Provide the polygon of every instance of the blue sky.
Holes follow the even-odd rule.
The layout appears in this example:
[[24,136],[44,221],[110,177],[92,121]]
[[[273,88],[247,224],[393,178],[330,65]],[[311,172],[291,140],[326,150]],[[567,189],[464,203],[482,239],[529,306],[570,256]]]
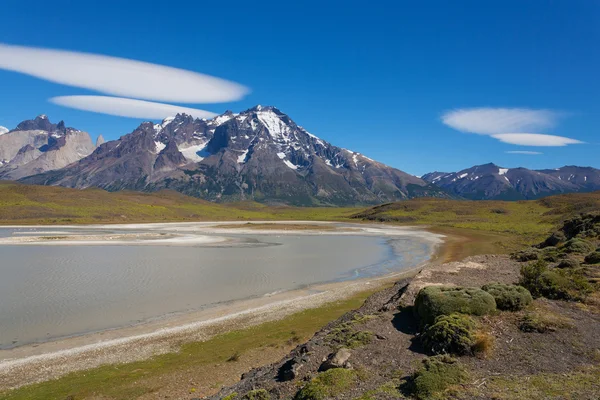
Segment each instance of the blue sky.
[[[417,175],[434,170],[453,171],[490,161],[506,167],[550,168],[573,164],[600,167],[600,100],[600,51],[600,1],[409,1],[341,2],[313,1],[291,2],[273,1],[245,2],[53,1],[4,0],[0,6],[0,43],[100,54],[159,64],[211,75],[244,85],[251,91],[236,101],[209,104],[169,101],[162,102],[216,112],[245,110],[257,104],[275,105],[309,131],[336,145],[360,152],[379,161]],[[58,84],[0,68],[0,124],[12,129],[19,121],[44,113],[53,121],[64,120],[69,125],[112,140],[133,130],[142,120],[70,109],[47,101],[55,96],[106,95],[95,90]],[[492,136],[518,132],[553,135],[575,139],[586,143],[561,146],[526,146],[506,143]],[[506,151],[530,151],[544,154],[510,154]],[[513,110],[531,112],[512,116]],[[546,143],[533,136],[533,144]]]

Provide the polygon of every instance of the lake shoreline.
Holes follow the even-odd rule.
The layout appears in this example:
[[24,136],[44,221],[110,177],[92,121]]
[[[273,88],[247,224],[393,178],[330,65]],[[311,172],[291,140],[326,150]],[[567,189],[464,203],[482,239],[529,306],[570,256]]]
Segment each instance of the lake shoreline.
[[[146,359],[154,355],[176,351],[184,343],[204,341],[218,334],[281,319],[290,314],[348,298],[357,293],[386,285],[416,273],[427,263],[435,260],[443,247],[441,237],[418,229],[404,227],[360,225],[371,234],[379,236],[386,230],[388,236],[402,233],[426,242],[431,248],[430,259],[411,268],[383,276],[316,284],[305,287],[242,300],[238,300],[216,305],[197,311],[183,313],[140,324],[46,342],[21,346],[0,352],[0,391],[59,377],[71,372],[92,368],[102,365],[123,363]],[[292,231],[273,230],[260,233],[275,234],[315,234],[312,230]],[[247,222],[237,224],[243,229],[221,228],[229,233],[255,232],[252,228],[244,227]],[[206,223],[205,229],[214,234],[220,234],[219,223]],[[326,229],[322,234],[336,234],[335,230]],[[132,229],[139,229],[140,224],[128,225]],[[365,234],[351,231],[342,234]],[[160,229],[164,224],[151,224]],[[326,225],[331,223],[323,222],[315,225]]]

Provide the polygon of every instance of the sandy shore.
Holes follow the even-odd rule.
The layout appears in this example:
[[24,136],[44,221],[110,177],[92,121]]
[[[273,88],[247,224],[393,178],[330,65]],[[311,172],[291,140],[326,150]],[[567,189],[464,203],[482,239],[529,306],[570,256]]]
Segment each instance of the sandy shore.
[[[0,351],[0,390],[18,387],[59,377],[73,371],[83,370],[106,364],[122,363],[145,359],[154,355],[178,350],[182,343],[206,340],[217,334],[279,319],[296,312],[348,297],[373,287],[380,286],[416,272],[420,267],[381,277],[316,285],[303,289],[283,292],[220,305],[196,312],[174,316],[138,325],[55,341]],[[286,235],[311,234],[336,234],[386,236],[408,236],[415,237],[429,244],[433,250],[443,243],[441,235],[433,234],[417,228],[364,225],[335,224],[336,229],[317,230],[305,229],[295,231],[274,229],[270,230],[261,229],[260,234]],[[215,223],[135,224],[113,226],[95,226],[75,227],[84,230],[101,230],[106,229],[123,231],[144,229],[162,233],[169,232],[186,237],[207,234],[257,233],[255,229],[245,223]],[[297,221],[298,224],[320,225],[333,223]],[[290,225],[290,222],[276,222],[261,221],[260,224],[273,223],[274,227],[279,223]],[[36,227],[24,227],[34,235]],[[53,234],[44,225],[44,234]],[[240,225],[239,229],[232,229],[231,225]],[[88,243],[69,240],[75,244]],[[56,229],[73,228],[68,225]],[[112,240],[121,241],[129,239],[118,238]],[[219,228],[219,224],[228,226]]]

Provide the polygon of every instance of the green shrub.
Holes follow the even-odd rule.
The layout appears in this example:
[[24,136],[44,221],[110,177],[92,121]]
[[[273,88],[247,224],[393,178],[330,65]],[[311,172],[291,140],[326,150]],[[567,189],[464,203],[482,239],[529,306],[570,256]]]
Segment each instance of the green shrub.
[[551,299],[574,300],[580,300],[584,298],[592,291],[592,287],[580,271],[565,269],[549,269],[545,262],[539,261],[521,267],[521,276],[520,285],[528,289],[534,297],[545,297]]
[[435,398],[446,398],[441,396],[452,385],[460,384],[467,379],[467,375],[464,369],[458,364],[456,360],[448,356],[434,356],[423,360],[423,366],[412,375],[407,385],[408,392],[419,400],[427,400]]
[[512,258],[523,262],[537,260],[540,258],[540,254],[542,253],[539,249],[533,248],[527,248],[529,249],[522,250],[512,254]]
[[475,334],[476,322],[470,317],[463,314],[454,313],[450,315],[442,315],[436,318],[435,323],[425,329],[421,338],[424,348],[429,352],[433,354],[443,354],[447,353],[460,355],[471,354],[473,350],[472,349],[475,343]]
[[483,286],[482,289],[491,294],[495,299],[497,308],[501,310],[516,311],[521,310],[532,302],[532,297],[529,291],[524,287],[516,285],[509,285],[497,283],[494,283]]
[[493,296],[481,289],[477,288],[447,287],[437,286],[429,286],[420,290],[415,300],[415,311],[417,315],[423,323],[428,324],[434,323],[436,318],[441,315],[449,315],[455,313],[460,313],[474,315],[484,315],[493,312],[496,308],[496,304]]
[[221,400],[233,400],[237,398],[238,396],[239,395],[235,392],[227,396],[222,398]]
[[258,389],[250,391],[243,396],[243,400],[270,400],[270,396],[268,392],[264,389]]
[[570,253],[586,254],[594,250],[594,246],[589,242],[578,238],[574,238],[569,240],[564,244],[563,249],[565,252]]
[[344,347],[352,349],[360,347],[371,343],[373,337],[373,333],[369,331],[358,331],[353,328],[353,322],[347,322],[349,323],[344,323],[332,329],[325,339],[334,347]]
[[600,262],[600,251],[596,251],[589,254],[585,257],[585,263],[590,264],[599,264]]
[[335,368],[319,374],[296,393],[294,400],[320,400],[337,396],[352,387],[357,382],[357,374],[355,371],[341,368]]
[[578,268],[580,265],[579,261],[573,258],[564,258],[557,266],[557,268],[562,269],[568,268],[571,269]]

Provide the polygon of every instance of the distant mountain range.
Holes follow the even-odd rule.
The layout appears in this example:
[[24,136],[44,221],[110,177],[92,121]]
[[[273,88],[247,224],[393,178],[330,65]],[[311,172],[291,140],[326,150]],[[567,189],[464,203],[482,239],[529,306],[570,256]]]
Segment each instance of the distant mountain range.
[[48,185],[58,185],[77,188],[98,187],[113,191],[125,189],[147,191],[170,189],[192,196],[220,201],[252,200],[299,205],[340,205],[373,204],[417,197],[449,197],[445,191],[416,177],[373,160],[359,153],[337,147],[308,132],[275,107],[257,106],[238,114],[227,112],[210,120],[193,118],[182,114],[166,119],[161,124],[143,123],[131,133],[102,144],[90,155],[62,168],[27,177],[21,182]]
[[534,199],[555,194],[574,192],[582,192],[600,190],[600,170],[589,167],[566,166],[561,168],[545,170],[531,170],[524,168],[503,168],[491,163],[472,167],[458,172],[447,173],[443,172],[432,172],[421,177],[426,181],[438,186],[458,197],[475,200],[489,199],[502,200],[513,200]]
[[65,126],[64,121],[54,124],[44,115],[22,122],[14,130],[0,129],[0,179],[15,180],[31,184],[54,185],[76,188],[100,187],[110,191],[124,190],[153,191],[168,189],[212,201],[235,201],[246,200],[297,205],[345,205],[376,204],[418,197],[432,197],[515,200],[536,198],[561,193],[600,190],[600,169],[570,166],[552,170],[533,171],[523,168],[503,168],[493,164],[486,164],[451,173],[433,172],[419,178],[373,160],[359,153],[337,147],[308,132],[275,107],[257,106],[237,114],[229,111],[212,119],[198,119],[182,114],[165,119],[159,124],[146,122],[117,140],[105,142],[101,136],[94,145],[88,133]]

